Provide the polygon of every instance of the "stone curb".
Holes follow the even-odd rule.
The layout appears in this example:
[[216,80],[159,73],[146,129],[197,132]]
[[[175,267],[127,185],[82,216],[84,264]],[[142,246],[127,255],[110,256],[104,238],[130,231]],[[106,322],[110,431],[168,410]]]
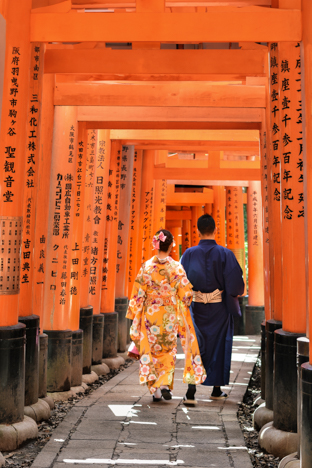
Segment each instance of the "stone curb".
[[98,380],[98,375],[93,371],[92,370],[90,374],[83,374],[82,377],[82,383],[87,384],[93,384],[94,382]]
[[294,453],[297,448],[298,444],[298,434],[284,431],[277,429],[273,426],[273,422],[269,422],[263,426],[259,434],[259,443],[260,447],[276,457],[281,458],[285,457],[290,454]]
[[9,425],[0,424],[0,450],[5,451],[10,451],[14,450],[20,446],[24,442],[29,439],[33,439],[37,438],[38,434],[38,428],[36,423],[31,417],[25,416],[23,421]]
[[53,399],[53,401],[66,401],[70,398],[78,394],[79,393],[85,393],[86,388],[89,388],[87,384],[83,383],[81,384],[83,385],[75,387],[71,387],[69,391],[61,392],[54,392],[48,393],[48,397],[49,397]]
[[5,460],[2,454],[0,452],[0,467],[5,466]]
[[46,401],[39,399],[38,400],[38,401],[32,405],[24,407],[24,415],[27,416],[31,418],[38,423],[42,420],[47,420],[50,418],[51,414],[51,410],[49,405]]
[[259,432],[262,428],[265,425],[273,421],[273,411],[266,408],[266,406],[265,402],[258,406],[258,407],[253,414],[253,427]]
[[97,374],[99,376],[108,374],[110,371],[109,367],[104,363],[100,364],[94,365],[91,366],[91,370]]
[[119,356],[111,358],[104,358],[102,361],[102,363],[106,364],[109,368],[114,370],[119,369],[119,367],[125,364],[125,360],[123,357]]
[[298,454],[297,452],[289,455],[282,459],[278,466],[278,468],[293,468],[300,467],[300,461],[298,458]]

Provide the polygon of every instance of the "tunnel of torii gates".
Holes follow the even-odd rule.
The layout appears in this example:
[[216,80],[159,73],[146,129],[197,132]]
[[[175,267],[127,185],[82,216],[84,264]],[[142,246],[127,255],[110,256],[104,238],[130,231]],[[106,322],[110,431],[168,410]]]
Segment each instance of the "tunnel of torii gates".
[[[216,242],[233,250],[246,275],[244,247],[244,204],[247,204],[248,250],[248,290],[240,300],[246,319],[256,324],[264,308],[262,331],[262,404],[255,414],[255,425],[264,426],[258,439],[269,452],[278,453],[274,443],[276,433],[287,437],[287,448],[279,456],[299,450],[303,468],[312,467],[312,349],[308,339],[312,322],[311,287],[312,221],[312,112],[312,2],[308,0],[148,0],[0,0],[0,92],[1,114],[0,148],[1,180],[0,213],[0,450],[11,450],[37,432],[35,421],[29,433],[19,427],[39,418],[39,405],[47,407],[46,397],[82,384],[82,376],[126,349],[128,330],[125,313],[132,284],[142,262],[153,256],[151,240],[156,229],[171,229],[177,244],[172,256],[177,260],[187,247],[198,244],[196,220],[204,212],[213,214],[217,225]],[[5,438],[5,431],[13,431],[16,436]]]

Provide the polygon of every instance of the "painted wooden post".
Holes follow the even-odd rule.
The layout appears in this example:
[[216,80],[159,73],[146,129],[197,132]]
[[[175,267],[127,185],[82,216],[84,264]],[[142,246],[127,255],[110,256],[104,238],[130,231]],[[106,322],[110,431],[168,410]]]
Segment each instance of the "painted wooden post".
[[244,279],[246,279],[245,262],[244,235],[244,225],[243,202],[243,196],[242,187],[228,187],[226,190],[226,209],[227,231],[227,248],[233,251],[243,271]]
[[270,225],[269,220],[269,185],[271,182],[268,176],[268,156],[267,152],[268,148],[267,137],[266,120],[263,124],[263,128],[260,133],[261,147],[261,169],[262,173],[261,182],[262,206],[262,221],[263,243],[263,253],[264,295],[265,315],[265,319],[268,320],[272,318],[271,311],[270,279],[270,267],[269,263],[270,259],[269,255],[269,245],[270,233],[269,229]]
[[143,150],[134,150],[134,161],[132,185],[130,225],[129,248],[129,263],[128,286],[128,297],[130,296],[135,278],[139,270],[141,264],[142,258],[141,254],[142,250],[142,238],[141,240],[142,233],[139,229],[140,225],[140,216],[141,194],[142,167],[143,157]]
[[25,352],[25,324],[18,324],[18,308],[20,273],[20,251],[22,232],[23,194],[25,182],[25,174],[26,159],[25,154],[26,128],[30,72],[30,14],[32,6],[31,0],[25,0],[22,4],[17,0],[13,0],[3,5],[4,16],[6,20],[6,39],[1,116],[0,143],[0,161],[2,172],[0,208],[1,247],[0,266],[0,367],[0,378],[2,391],[0,405],[0,423],[9,424],[21,421],[24,416],[24,396],[25,374],[24,366]]
[[269,90],[270,102],[269,113],[270,117],[267,121],[269,128],[270,156],[268,160],[268,166],[269,176],[271,180],[271,191],[269,195],[269,218],[271,222],[270,227],[271,236],[270,237],[270,281],[272,316],[277,322],[281,322],[282,318],[282,276],[281,219],[281,170],[280,166],[282,138],[279,127],[279,113],[281,108],[281,104],[279,96],[279,82],[281,78],[279,68],[280,61],[277,43],[271,43],[269,47],[270,51],[270,86]]
[[181,227],[182,223],[180,220],[180,226],[171,227],[170,230],[174,238],[175,244],[175,246],[173,247],[171,252],[170,255],[174,260],[179,261],[180,257],[179,251],[180,253],[181,238],[181,234],[182,230]]
[[106,226],[104,244],[104,250],[102,274],[101,314],[104,313],[104,330],[103,353],[103,357],[113,357],[117,355],[118,337],[118,315],[115,311],[115,295],[116,275],[117,253],[117,240],[119,223],[118,219],[120,188],[121,160],[121,142],[117,140],[111,142],[111,152],[108,185],[108,195],[106,211]]
[[47,364],[48,336],[42,332],[44,312],[44,296],[45,282],[48,278],[45,274],[46,268],[48,225],[47,207],[49,203],[50,186],[47,182],[51,177],[52,144],[53,136],[54,112],[54,103],[53,105],[55,76],[48,74],[43,76],[43,93],[41,119],[41,132],[39,152],[38,176],[36,196],[35,242],[34,257],[34,269],[32,299],[32,306],[33,310],[40,318],[40,327],[41,333],[39,337],[40,344],[39,359],[39,384],[38,397],[46,397],[47,393]]
[[38,186],[39,158],[38,158],[41,134],[41,118],[43,74],[44,45],[36,43],[31,46],[30,73],[30,84],[28,106],[27,128],[26,135],[27,137],[25,146],[27,158],[26,165],[26,177],[24,191],[23,226],[23,234],[21,254],[21,276],[19,300],[19,322],[24,323],[26,327],[26,351],[25,374],[25,406],[29,406],[37,403],[38,399],[39,383],[39,315],[33,313],[32,304],[35,266],[34,261],[35,237],[35,224],[37,205],[36,206],[37,199],[36,194]]
[[95,188],[96,158],[97,150],[97,137],[98,135],[96,130],[89,130],[87,133],[86,169],[85,182],[83,220],[82,260],[80,274],[81,274],[80,293],[80,327],[83,331],[83,373],[87,374],[91,373],[92,355],[93,329],[93,307],[89,303],[90,272],[91,260],[91,250],[94,194]]
[[134,154],[134,146],[122,146],[120,181],[120,193],[119,210],[118,229],[117,244],[116,285],[115,309],[118,314],[118,350],[123,353],[126,349],[128,331],[126,315],[128,304],[126,285],[128,285],[127,280],[128,273],[127,269],[128,265],[128,251],[130,228],[130,212],[131,196],[133,172]]
[[166,224],[166,201],[167,183],[165,179],[159,179],[155,181],[155,186],[154,209],[154,231],[156,232],[157,230],[164,229]]
[[73,227],[73,234],[71,250],[70,293],[70,299],[69,320],[72,330],[72,347],[71,370],[71,386],[77,386],[81,385],[83,368],[83,331],[80,327],[80,294],[81,274],[82,252],[83,228],[84,195],[85,189],[86,165],[87,132],[85,123],[78,122],[78,143],[76,148],[77,152],[77,156],[75,172],[74,212]]
[[62,391],[69,390],[71,378],[71,352],[72,336],[69,310],[71,293],[70,288],[71,260],[71,253],[73,233],[73,225],[77,144],[77,136],[78,130],[77,126],[76,107],[56,107],[55,112],[52,157],[52,163],[49,204],[49,222],[48,229],[45,291],[44,305],[45,311],[43,327],[49,338],[48,349],[48,380],[47,385],[48,391]]
[[89,272],[90,276],[89,285],[89,296],[88,301],[93,309],[92,351],[92,360],[93,364],[101,364],[103,354],[104,316],[100,313],[101,309],[102,268],[104,255],[103,248],[105,236],[106,222],[106,210],[108,195],[106,188],[108,183],[110,159],[110,130],[97,130],[97,135],[94,176],[94,185],[92,205],[92,221],[90,255],[90,265]]
[[301,410],[300,433],[300,460],[301,466],[309,466],[312,462],[312,445],[311,441],[312,423],[309,413],[309,409],[312,403],[311,381],[312,375],[312,306],[311,292],[312,288],[312,247],[311,243],[312,229],[312,183],[311,179],[312,169],[312,136],[311,132],[312,124],[312,116],[311,112],[312,98],[312,81],[311,77],[312,57],[312,33],[310,25],[312,20],[312,6],[310,0],[302,0],[302,26],[303,30],[301,50],[302,58],[302,77],[303,91],[302,95],[303,113],[303,157],[304,179],[304,198],[305,220],[305,244],[306,266],[306,299],[307,321],[307,334],[309,338],[309,362],[302,365],[300,369],[300,404]]
[[191,209],[192,213],[191,228],[192,229],[191,236],[191,242],[192,246],[194,246],[198,245],[200,239],[199,239],[197,227],[197,222],[198,218],[204,214],[202,206],[192,206]]
[[264,301],[264,287],[263,283],[264,279],[263,270],[263,248],[262,225],[262,214],[261,191],[261,182],[255,181],[250,181],[247,193],[247,216],[248,238],[248,280],[249,278],[248,302],[249,306],[258,306],[263,307]]
[[226,245],[225,240],[225,215],[226,197],[225,186],[213,186],[214,197],[214,201],[212,207],[212,217],[214,218],[216,226],[216,235],[215,239],[218,245],[225,246]]
[[182,256],[186,249],[188,249],[190,246],[191,248],[191,221],[189,220],[183,220],[182,223]]
[[[281,209],[282,279],[282,329],[275,330],[274,343],[273,406],[273,427],[286,433],[297,432],[297,339],[304,336],[306,328],[306,292],[304,272],[305,268],[304,223],[303,162],[302,108],[301,93],[301,68],[300,43],[283,42],[278,44],[279,60],[279,91],[280,97],[279,120],[281,155],[280,187]],[[284,395],[282,400],[279,395]]]
[[154,157],[154,151],[150,150],[146,150],[143,154],[142,179],[141,192],[140,219],[140,225],[139,234],[141,231],[142,239],[142,262],[144,262],[150,258],[152,254],[152,236],[155,234],[151,232],[152,224],[151,218],[153,202],[154,183],[153,179]]

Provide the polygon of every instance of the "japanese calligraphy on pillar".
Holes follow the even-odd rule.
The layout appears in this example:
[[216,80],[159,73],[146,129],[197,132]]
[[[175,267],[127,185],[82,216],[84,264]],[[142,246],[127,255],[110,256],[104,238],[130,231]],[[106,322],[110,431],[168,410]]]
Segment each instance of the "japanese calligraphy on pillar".
[[303,162],[302,155],[303,151],[302,140],[302,112],[301,89],[301,73],[300,44],[292,43],[280,44],[282,86],[281,84],[281,101],[282,105],[281,114],[281,125],[283,137],[282,181],[282,215],[284,220],[291,220],[304,217],[303,173]]
[[148,258],[148,249],[147,245],[148,245],[151,227],[150,215],[151,215],[152,194],[151,191],[146,191],[142,194],[144,201],[143,224],[143,230],[142,235],[143,233],[142,242],[142,262],[145,262]]
[[267,134],[265,130],[261,135],[261,159],[262,181],[262,198],[263,220],[263,242],[267,244],[269,243],[269,209],[268,205],[269,201],[268,180],[268,164],[267,157],[268,159],[267,148]]
[[[93,210],[90,261],[90,274],[89,293],[91,296],[95,296],[98,290],[100,293],[101,283],[101,264],[103,260],[103,244],[106,218],[105,220],[105,204],[107,201],[106,191],[104,192],[104,178],[107,182],[108,163],[109,164],[107,153],[107,141],[101,138],[101,132],[98,131],[99,138],[98,140],[96,161],[95,174],[94,199]],[[97,300],[101,300],[99,296]]]
[[20,278],[20,258],[19,254],[21,245],[22,227],[22,217],[4,217],[0,217],[1,240],[0,269],[0,294],[16,294],[19,292]]
[[[110,165],[108,183],[108,189],[106,213],[106,229],[104,243],[104,252],[102,272],[102,291],[107,289],[108,275],[114,273],[109,271],[110,258],[109,243],[116,240],[109,239],[108,232],[110,233],[113,226],[108,225],[114,223],[118,224],[118,231],[122,230],[122,222],[118,221],[119,194],[120,190],[121,157],[121,149],[117,149],[116,164],[115,166],[113,160]],[[110,158],[114,157],[113,151]],[[115,262],[111,263],[115,266]],[[116,169],[112,168],[116,167]],[[118,253],[117,258],[118,260]]]
[[244,239],[243,211],[242,187],[232,187],[227,189],[226,201],[227,205],[227,247],[232,250],[236,257],[243,271],[245,267]]
[[166,218],[166,203],[167,185],[167,181],[164,179],[161,180],[161,185],[160,204],[161,204],[160,209],[159,225],[159,229],[163,229],[165,228]]
[[261,217],[260,197],[260,193],[258,193],[255,189],[251,194],[251,200],[248,201],[252,203],[252,227],[251,225],[252,233],[252,243],[254,246],[258,246],[261,239],[260,229],[261,230],[262,229],[261,222],[259,225],[259,220]]
[[[117,252],[116,275],[116,296],[121,296],[126,295],[128,290],[127,277],[129,270],[127,262],[129,258],[129,240],[132,245],[130,225],[131,215],[131,205],[133,204],[131,200],[131,193],[133,196],[133,188],[134,176],[137,177],[137,170],[134,175],[134,146],[122,146],[122,156],[121,179],[120,189],[119,212],[119,222],[121,222],[121,230],[118,230],[117,237]],[[131,253],[133,254],[133,249]]]
[[[126,253],[122,247],[126,245],[126,239],[124,238],[125,228],[125,220],[119,216],[117,244],[117,255],[116,272],[118,275],[120,268],[120,264],[123,259],[123,257]],[[128,171],[129,151],[130,148],[127,146],[123,146],[122,151],[121,160],[122,158],[120,177],[120,197],[123,198],[123,192],[125,191],[127,184]],[[123,200],[123,203],[126,203],[126,200]]]
[[70,296],[76,296],[79,294],[81,258],[81,246],[83,222],[82,218],[83,210],[83,199],[85,178],[86,154],[85,141],[81,138],[83,131],[78,128],[79,136],[76,169],[75,199],[74,210],[74,219],[73,223],[74,227],[74,237],[72,245],[71,254],[70,290]]
[[92,223],[92,209],[94,185],[95,162],[96,140],[96,131],[94,130],[88,132],[87,158],[85,185],[85,199],[84,222],[82,253],[82,278],[85,278],[89,284],[90,264],[91,245]]
[[137,256],[138,242],[138,235],[140,212],[141,179],[142,167],[142,158],[143,150],[138,150],[140,151],[134,150],[134,157],[132,183],[131,199],[130,208],[130,222],[129,245],[129,254],[128,277],[129,287],[133,282],[137,272],[138,254]]
[[284,79],[280,76],[279,63],[278,43],[270,43],[270,90],[271,112],[271,119],[270,121],[271,129],[272,156],[273,160],[272,165],[273,201],[280,203],[281,199],[281,163],[280,158],[281,150],[280,145],[282,137],[283,139],[283,147],[287,147],[288,136],[286,131],[283,136],[281,136],[280,125],[280,109],[279,88],[281,84],[280,80]]

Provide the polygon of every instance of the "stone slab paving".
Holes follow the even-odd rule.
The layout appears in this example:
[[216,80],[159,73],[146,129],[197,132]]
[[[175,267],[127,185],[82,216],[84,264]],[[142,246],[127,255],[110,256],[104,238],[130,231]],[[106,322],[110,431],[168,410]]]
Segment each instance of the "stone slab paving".
[[146,387],[138,385],[138,363],[133,364],[76,404],[53,433],[48,443],[34,461],[32,468],[62,468],[74,466],[82,468],[110,468],[114,466],[122,468],[161,468],[171,466],[177,466],[203,468],[209,467],[228,468],[252,468],[250,460],[236,416],[237,409],[247,388],[254,364],[258,356],[260,338],[255,336],[245,337],[234,337],[230,384],[222,389],[229,394],[228,400],[210,400],[211,387],[197,386],[196,396],[198,403],[197,408],[187,408],[181,403],[187,387],[182,381],[184,359],[180,349],[178,356],[175,375],[174,396],[172,400],[154,403]]

